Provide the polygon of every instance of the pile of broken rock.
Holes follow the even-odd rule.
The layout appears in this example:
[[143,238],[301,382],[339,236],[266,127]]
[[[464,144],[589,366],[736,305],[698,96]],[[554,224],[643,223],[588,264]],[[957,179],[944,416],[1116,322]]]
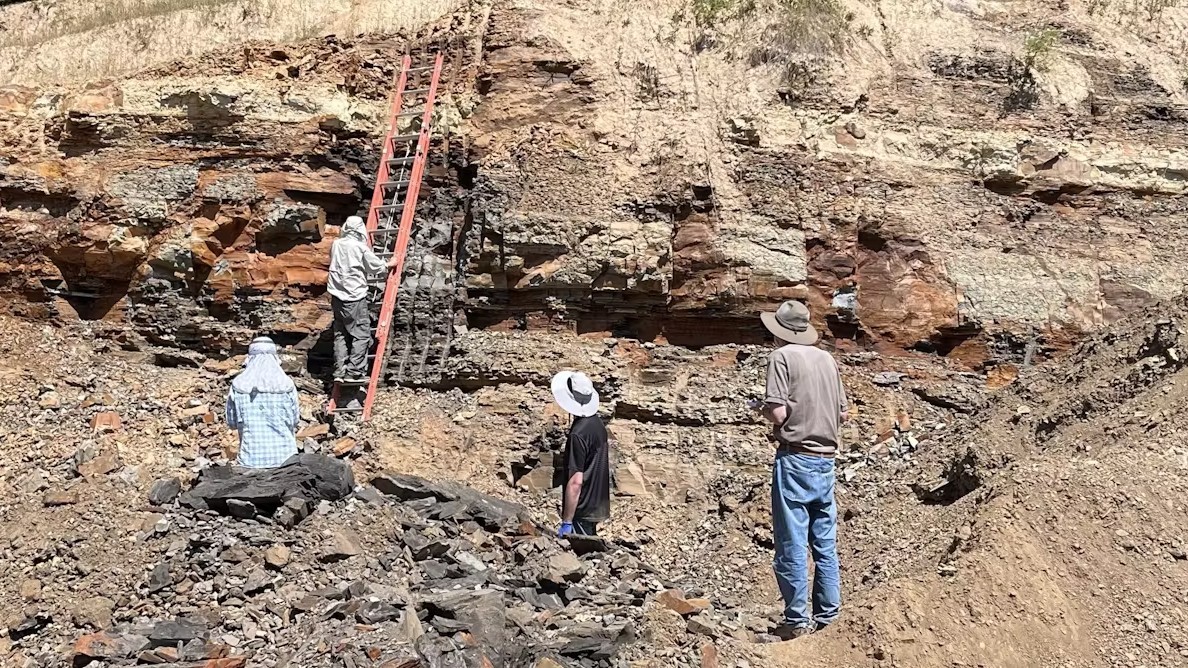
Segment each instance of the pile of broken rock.
[[[246,475],[212,468],[185,494],[173,480],[158,481],[149,493],[153,504],[168,504],[161,519],[142,533],[160,555],[136,592],[70,646],[69,661],[75,668],[135,664],[219,668],[246,666],[321,666],[431,668],[483,666],[622,666],[655,650],[635,641],[649,610],[664,609],[701,637],[668,665],[702,665],[713,636],[721,631],[711,603],[672,589],[638,558],[638,546],[585,536],[561,541],[532,525],[524,508],[457,484],[386,472],[356,488],[345,463],[315,455],[301,455],[287,467]],[[41,657],[45,666],[65,663],[60,653]]]

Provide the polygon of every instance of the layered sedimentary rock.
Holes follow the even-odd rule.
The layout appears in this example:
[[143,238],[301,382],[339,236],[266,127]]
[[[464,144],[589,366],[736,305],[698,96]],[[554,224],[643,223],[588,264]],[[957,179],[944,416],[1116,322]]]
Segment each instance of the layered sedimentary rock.
[[[302,342],[310,349],[329,325],[325,288],[331,239],[326,227],[366,208],[378,159],[378,120],[386,115],[387,98],[400,52],[414,43],[407,40],[376,40],[347,43],[331,38],[287,49],[278,47],[215,55],[200,62],[153,72],[75,95],[29,89],[8,89],[3,129],[11,155],[2,173],[4,245],[0,277],[12,308],[29,314],[102,319],[129,326],[151,344],[184,347],[217,354],[241,347],[254,331],[269,332],[287,344]],[[442,182],[435,166],[428,181]]]
[[[1180,287],[1188,163],[1185,94],[1174,49],[1183,12],[1171,7],[1144,48],[1130,48],[1140,27],[1084,8],[1019,15],[976,3],[917,13],[909,2],[854,9],[844,46],[830,58],[776,63],[724,26],[710,39],[668,6],[577,6],[540,0],[474,2],[412,38],[326,38],[292,46],[255,45],[84,87],[7,87],[0,94],[6,161],[0,168],[0,284],[12,309],[30,315],[109,319],[158,344],[222,355],[260,331],[324,357],[330,320],[324,290],[327,254],[337,222],[365,208],[373,182],[383,115],[398,54],[410,45],[433,45],[447,52],[446,90],[437,116],[437,136],[396,320],[392,376],[410,382],[437,383],[445,357],[467,330],[550,330],[693,345],[759,342],[756,312],[791,297],[809,299],[821,327],[843,347],[928,351],[956,357],[972,367],[1019,361],[1028,345],[1042,353]],[[1058,36],[1047,53],[1027,53],[1022,37],[1043,27]]]

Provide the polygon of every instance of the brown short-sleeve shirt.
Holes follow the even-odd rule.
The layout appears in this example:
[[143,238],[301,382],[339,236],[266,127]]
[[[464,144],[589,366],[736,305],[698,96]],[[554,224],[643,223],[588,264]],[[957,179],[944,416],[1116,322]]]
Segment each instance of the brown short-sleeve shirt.
[[785,422],[775,428],[775,437],[784,446],[794,451],[827,456],[835,456],[840,445],[839,429],[841,414],[848,410],[848,403],[836,363],[830,354],[814,346],[788,344],[772,352],[768,358],[765,403],[786,406],[787,414]]

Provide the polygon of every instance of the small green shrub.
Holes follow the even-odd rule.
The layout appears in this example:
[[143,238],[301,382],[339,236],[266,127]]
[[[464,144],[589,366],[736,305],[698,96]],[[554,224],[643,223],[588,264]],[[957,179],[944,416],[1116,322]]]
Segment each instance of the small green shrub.
[[1050,53],[1059,40],[1060,34],[1058,30],[1049,27],[1029,34],[1024,40],[1024,54],[1023,61],[1026,66],[1040,70],[1046,69]]
[[1008,95],[1004,101],[1003,108],[1005,112],[1033,108],[1039,101],[1039,89],[1035,73],[1046,69],[1053,49],[1058,42],[1060,35],[1059,31],[1049,26],[1040,30],[1030,33],[1025,37],[1022,56],[1013,60],[1007,72],[1008,86]]
[[722,20],[727,17],[736,6],[736,0],[692,0],[690,13],[696,27],[703,29],[713,28]]

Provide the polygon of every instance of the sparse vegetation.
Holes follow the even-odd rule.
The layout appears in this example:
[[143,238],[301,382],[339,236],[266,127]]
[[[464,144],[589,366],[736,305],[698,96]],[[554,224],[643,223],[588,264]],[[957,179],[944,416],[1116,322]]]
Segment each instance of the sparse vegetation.
[[1024,41],[1022,56],[1013,60],[1007,73],[1009,91],[1003,105],[1006,112],[1022,109],[1032,109],[1039,100],[1039,92],[1036,73],[1047,69],[1052,52],[1060,37],[1060,31],[1050,27],[1046,27],[1028,34]]
[[772,44],[785,53],[803,53],[822,55],[837,52],[844,48],[849,39],[853,15],[846,11],[838,0],[780,0],[774,31],[770,35]]
[[696,26],[703,29],[711,28],[715,25],[735,8],[738,0],[692,0],[691,7],[691,15]]
[[56,20],[46,22],[34,30],[14,31],[0,36],[0,48],[31,47],[57,38],[80,34],[95,29],[127,21],[151,18],[185,10],[201,10],[228,4],[236,0],[124,0],[118,1],[83,3],[69,12],[65,12]]
[[755,64],[767,63],[781,65],[783,82],[792,97],[800,97],[804,89],[815,81],[820,64],[812,62],[843,51],[852,37],[853,15],[845,10],[839,0],[778,0],[768,23],[758,34],[759,44],[751,50],[750,61]]
[[107,0],[86,2],[22,3],[0,8],[0,79],[10,83],[75,82],[122,75],[149,67],[249,41],[292,41],[330,34],[351,35],[366,33],[388,34],[419,28],[456,10],[462,0],[419,0],[415,2],[394,2],[387,0],[142,0]]
[[637,62],[633,68],[633,73],[637,82],[637,97],[642,100],[647,101],[653,101],[659,99],[661,86],[658,70],[654,66],[641,62]]
[[818,68],[806,66],[803,61],[836,54],[844,50],[854,34],[867,38],[874,33],[868,25],[854,29],[854,15],[845,9],[840,0],[689,0],[687,7],[673,16],[673,22],[690,21],[695,29],[693,43],[697,49],[704,49],[720,41],[716,36],[733,27],[732,35],[724,44],[745,49],[751,65],[774,64],[784,67],[784,83],[792,93],[809,79],[805,74]]
[[1120,17],[1132,25],[1145,21],[1152,22],[1160,20],[1166,10],[1174,7],[1184,0],[1089,0],[1088,11],[1091,15],[1101,15],[1113,11]]
[[1058,30],[1049,27],[1031,33],[1025,38],[1023,62],[1027,66],[1039,70],[1047,69],[1047,64],[1052,50],[1058,41],[1060,34]]

